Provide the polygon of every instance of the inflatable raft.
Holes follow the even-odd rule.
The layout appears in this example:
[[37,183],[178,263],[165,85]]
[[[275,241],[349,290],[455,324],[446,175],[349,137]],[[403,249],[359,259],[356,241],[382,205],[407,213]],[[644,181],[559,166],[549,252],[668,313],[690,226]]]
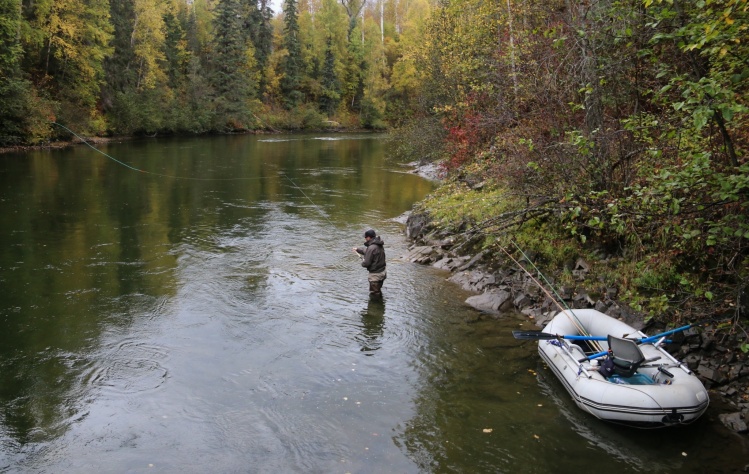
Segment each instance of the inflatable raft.
[[[601,420],[645,428],[652,428],[692,423],[705,412],[709,403],[708,393],[697,377],[683,364],[678,361],[660,346],[666,336],[660,335],[649,338],[625,323],[592,309],[560,311],[544,328],[541,334],[561,335],[539,340],[538,347],[541,357],[562,383],[579,407]],[[598,341],[590,341],[587,335],[600,336]],[[574,339],[575,335],[582,336],[578,341]],[[604,351],[593,354],[597,349]]]

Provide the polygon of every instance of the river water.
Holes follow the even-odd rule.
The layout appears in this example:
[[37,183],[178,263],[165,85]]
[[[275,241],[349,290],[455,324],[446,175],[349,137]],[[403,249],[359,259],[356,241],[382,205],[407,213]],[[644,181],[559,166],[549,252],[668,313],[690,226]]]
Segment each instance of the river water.
[[[532,327],[514,313],[497,319],[477,313],[462,303],[468,295],[446,280],[446,273],[404,261],[408,245],[395,219],[433,189],[433,184],[389,161],[381,135],[329,135],[241,136],[186,139],[158,139],[101,145],[108,157],[87,147],[0,156],[0,472],[256,472],[260,473],[575,472],[586,470],[618,472],[736,472],[749,462],[747,445],[721,428],[712,409],[692,427],[641,432],[600,423],[579,411],[541,362],[532,343],[512,339],[511,329]],[[389,266],[383,300],[369,300],[365,271],[351,250],[371,226],[385,239]]]

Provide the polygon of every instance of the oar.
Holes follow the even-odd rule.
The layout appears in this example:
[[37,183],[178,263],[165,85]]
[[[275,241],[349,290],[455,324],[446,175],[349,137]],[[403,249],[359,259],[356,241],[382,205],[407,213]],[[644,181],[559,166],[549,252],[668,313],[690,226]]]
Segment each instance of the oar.
[[513,335],[516,339],[527,340],[542,340],[557,339],[580,340],[585,340],[606,341],[608,337],[600,336],[563,335],[547,333],[541,331],[525,331],[513,330]]
[[[631,339],[635,342],[639,344],[646,344],[651,343],[668,335],[683,331],[690,328],[694,326],[694,324],[690,324],[685,326],[661,333],[648,337],[636,339]],[[609,351],[603,351],[579,360],[580,363],[586,360],[591,360],[607,355]]]

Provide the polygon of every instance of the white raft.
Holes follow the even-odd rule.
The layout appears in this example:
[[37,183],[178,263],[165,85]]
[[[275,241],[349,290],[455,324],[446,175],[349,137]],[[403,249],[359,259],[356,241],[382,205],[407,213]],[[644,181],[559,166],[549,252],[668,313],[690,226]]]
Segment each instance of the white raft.
[[[565,339],[539,340],[539,354],[562,383],[580,408],[603,420],[633,426],[649,428],[692,423],[705,412],[709,403],[708,393],[700,381],[691,371],[658,345],[659,341],[635,345],[628,340],[624,343],[639,348],[644,359],[634,375],[628,378],[615,376],[607,379],[597,370],[606,357],[589,361],[581,345],[581,341],[569,341]],[[545,327],[542,332],[559,335],[581,335],[577,325],[581,326],[589,335],[636,339],[648,337],[624,323],[592,309],[579,309],[560,312]],[[608,341],[598,341],[604,352],[610,348]],[[620,343],[611,342],[616,347]]]

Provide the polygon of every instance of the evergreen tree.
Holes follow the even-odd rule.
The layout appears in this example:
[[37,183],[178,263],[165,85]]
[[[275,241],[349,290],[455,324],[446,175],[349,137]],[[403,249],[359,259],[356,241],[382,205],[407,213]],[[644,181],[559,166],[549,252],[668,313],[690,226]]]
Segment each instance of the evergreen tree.
[[259,0],[258,3],[249,3],[249,12],[247,16],[246,27],[250,39],[254,47],[257,66],[259,73],[258,90],[258,94],[262,95],[265,91],[267,84],[266,69],[268,65],[272,49],[273,31],[271,23],[273,16],[273,12],[269,5],[267,0]]
[[165,56],[167,67],[166,67],[169,79],[169,86],[173,89],[177,89],[183,82],[189,70],[190,60],[192,56],[191,52],[187,48],[187,42],[185,30],[178,16],[171,12],[167,12],[164,17],[164,21],[166,29],[165,42]]
[[326,41],[325,60],[323,67],[321,80],[322,86],[322,93],[320,97],[320,110],[330,116],[334,114],[339,104],[341,95],[340,84],[335,70],[336,63],[332,45],[332,41],[330,37]]
[[284,44],[287,53],[281,65],[281,73],[282,75],[280,83],[281,89],[286,108],[291,109],[298,105],[304,98],[300,88],[303,71],[303,65],[299,32],[297,4],[297,0],[284,0],[284,28],[283,32]]
[[106,94],[127,91],[136,81],[136,74],[132,66],[134,55],[131,39],[135,20],[134,1],[116,1],[110,3],[110,20],[113,27],[113,36],[111,44],[113,48],[112,54],[107,57],[105,61],[106,80],[107,88]]
[[212,81],[216,95],[216,110],[219,115],[219,119],[224,121],[230,128],[244,128],[248,122],[249,113],[248,106],[248,100],[254,97],[256,85],[253,77],[254,61],[254,49],[244,29],[244,17],[242,9],[241,0],[222,0],[218,3],[214,25],[215,31]]

